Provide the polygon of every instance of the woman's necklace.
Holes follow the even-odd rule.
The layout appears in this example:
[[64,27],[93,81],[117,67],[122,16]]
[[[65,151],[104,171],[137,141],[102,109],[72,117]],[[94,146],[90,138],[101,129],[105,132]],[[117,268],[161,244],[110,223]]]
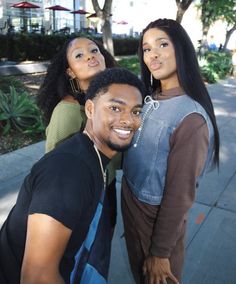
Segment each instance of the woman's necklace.
[[[93,144],[93,145],[98,157],[100,165],[101,171],[103,176],[104,184],[104,191],[106,187],[106,170],[104,170],[102,162],[101,156],[99,152],[99,151],[94,143],[94,141]],[[87,131],[85,130],[82,132],[87,135],[91,141],[93,141],[92,138],[91,137]]]

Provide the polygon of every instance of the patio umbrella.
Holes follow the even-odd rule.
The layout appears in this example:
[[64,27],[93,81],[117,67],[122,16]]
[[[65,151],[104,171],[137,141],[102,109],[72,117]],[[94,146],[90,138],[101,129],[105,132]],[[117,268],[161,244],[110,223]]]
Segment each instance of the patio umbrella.
[[[96,13],[94,13],[86,17],[89,18],[87,19],[94,18],[98,17]],[[113,14],[110,14],[110,18],[112,15]]]
[[118,23],[116,24],[125,25],[129,23],[123,20],[115,23]]
[[92,14],[87,17],[88,19],[92,18],[96,18],[98,16],[96,15],[98,14],[94,13]]
[[[83,9],[79,9],[79,10],[72,11],[71,13],[73,14],[74,24],[74,30],[76,30],[76,15],[82,15],[91,14]],[[81,28],[81,23],[80,26]],[[81,20],[81,17],[80,18]]]
[[[22,12],[23,24],[23,29],[26,30],[27,30],[27,19],[25,13],[25,9],[29,9],[40,8],[40,6],[34,4],[26,1],[22,1],[24,2],[19,2],[12,5],[11,7],[16,8],[22,9],[23,13]],[[31,21],[31,16],[30,19]]]
[[78,10],[73,11],[70,13],[75,14],[80,14],[83,15],[88,14],[90,13],[82,9],[80,9]]
[[70,11],[70,9],[64,7],[59,5],[56,5],[52,6],[45,8],[53,11],[53,30],[55,30],[55,11]]
[[28,8],[40,8],[40,6],[34,4],[26,1],[21,2],[17,3],[16,3],[11,6],[11,7],[18,8],[25,8],[23,9]]

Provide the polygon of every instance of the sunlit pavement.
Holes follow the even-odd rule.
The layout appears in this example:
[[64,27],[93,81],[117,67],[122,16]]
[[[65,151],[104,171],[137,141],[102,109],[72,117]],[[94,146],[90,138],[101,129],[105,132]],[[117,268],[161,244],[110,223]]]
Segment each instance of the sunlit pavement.
[[[227,80],[223,80],[216,84],[208,86],[215,108],[221,139],[221,149],[220,156],[221,160],[220,171],[214,170],[205,177],[197,192],[196,200],[190,212],[186,244],[186,253],[185,266],[183,278],[183,284],[236,284],[236,278],[236,192],[236,81],[232,78],[228,78]],[[0,225],[2,224],[14,203],[16,199],[21,183],[33,164],[44,154],[44,142],[40,142],[16,151],[0,156]],[[111,263],[109,280],[109,284],[132,284],[133,282],[128,263],[127,254],[125,247],[124,238],[121,238],[123,231],[122,221],[119,209],[117,224],[113,242]],[[120,170],[117,175],[118,201],[120,200],[120,180],[122,173]]]

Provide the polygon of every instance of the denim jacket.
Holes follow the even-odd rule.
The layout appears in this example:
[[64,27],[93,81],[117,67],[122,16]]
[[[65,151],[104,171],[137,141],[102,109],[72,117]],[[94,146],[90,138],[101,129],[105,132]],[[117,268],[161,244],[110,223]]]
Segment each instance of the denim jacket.
[[185,117],[193,113],[197,113],[203,116],[207,123],[209,134],[209,141],[208,154],[203,171],[198,179],[198,182],[212,161],[213,152],[214,132],[210,119],[206,112],[201,105],[186,95],[182,95],[165,100],[159,101],[154,100],[149,96],[145,98],[145,102],[143,112],[142,122],[140,127],[133,138],[132,145],[124,156],[123,172],[129,186],[134,194],[139,200],[152,205],[159,205],[162,199],[167,169],[167,161],[170,149],[170,137],[174,131],[180,124]]

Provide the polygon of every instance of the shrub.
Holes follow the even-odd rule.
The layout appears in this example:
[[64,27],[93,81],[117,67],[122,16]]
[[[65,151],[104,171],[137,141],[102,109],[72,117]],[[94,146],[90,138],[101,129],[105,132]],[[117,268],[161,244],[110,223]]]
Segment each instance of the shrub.
[[0,90],[0,130],[4,135],[8,134],[11,130],[15,130],[21,132],[32,134],[44,132],[44,126],[42,120],[41,114],[36,104],[33,99],[29,97],[29,95],[25,92],[17,93],[14,87],[10,87],[10,93],[4,93]]
[[24,86],[22,82],[14,77],[15,76],[1,76],[0,79],[0,91],[2,91],[4,93],[9,93],[10,91],[10,86],[14,87],[17,91],[21,91],[20,92],[24,90]]
[[[15,33],[17,34],[0,35],[0,39],[1,43],[0,48],[0,58],[6,58],[9,60],[17,61],[32,60],[50,60],[55,54],[62,46],[65,41],[76,36],[84,36],[81,34],[62,35],[60,34],[49,35],[35,34],[20,34]],[[115,55],[134,55],[137,53],[138,43],[138,38],[127,37],[129,38],[113,38]],[[99,41],[103,40],[100,38],[94,38]],[[86,36],[89,34],[83,34]],[[93,37],[90,35],[91,39]]]
[[1,35],[0,33],[0,43],[1,41],[0,48],[0,58],[8,58],[8,45],[7,47],[8,42],[7,41],[7,37],[5,35]]
[[218,79],[222,79],[229,75],[232,69],[231,56],[232,55],[228,52],[209,51],[205,53],[203,60],[200,61],[200,65],[202,74],[205,81],[209,83],[213,83],[217,81]]
[[133,55],[137,54],[138,47],[139,41],[139,39],[130,37],[128,38],[113,38],[114,47],[114,51],[115,55]]
[[209,66],[205,66],[207,65],[200,67],[201,71],[201,74],[204,81],[211,84],[211,83],[215,83],[216,82],[218,78],[217,74],[210,69]]
[[206,60],[207,60],[210,67],[213,71],[217,73],[220,79],[225,78],[226,75],[230,74],[232,64],[231,61],[231,54],[227,52],[210,52],[206,54]]
[[140,73],[140,68],[139,61],[137,56],[133,56],[133,57],[124,58],[118,59],[118,63],[120,66],[128,69],[137,75],[141,74]]

